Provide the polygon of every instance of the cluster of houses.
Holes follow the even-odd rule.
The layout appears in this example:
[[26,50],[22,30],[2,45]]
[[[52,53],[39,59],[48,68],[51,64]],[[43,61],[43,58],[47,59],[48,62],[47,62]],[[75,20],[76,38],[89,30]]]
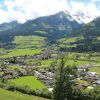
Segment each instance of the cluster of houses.
[[20,61],[21,60],[27,60],[31,59],[44,60],[52,58],[51,57],[51,51],[49,50],[45,50],[42,54],[38,54],[30,56],[22,56],[16,57],[16,60]]
[[14,69],[9,68],[9,66],[6,66],[8,67],[1,69],[0,67],[0,71],[3,73],[0,73],[0,78],[7,80],[7,79],[11,79],[16,78],[22,76],[34,75],[34,72],[35,66],[20,66],[20,68]]
[[43,69],[36,69],[35,70],[36,66],[29,66],[23,65],[18,67],[21,67],[17,69],[9,69],[8,67],[1,69],[0,67],[0,71],[2,71],[2,73],[0,73],[0,78],[4,79],[2,80],[12,79],[24,76],[29,76],[33,75],[39,80],[44,83],[48,88],[49,86],[49,88],[53,86],[53,78],[52,78],[54,74],[52,72],[48,72]]
[[[79,67],[78,68],[79,73],[77,74],[81,73],[81,75],[83,71],[84,75],[85,76],[80,77],[82,76],[78,76],[77,79],[85,81],[88,83],[90,84],[83,84],[77,83],[75,84],[79,87],[77,88],[82,88],[93,87],[99,85],[100,87],[100,76],[95,72],[85,71],[88,69],[86,68],[96,67],[99,65],[91,64],[86,64],[88,65],[84,65]],[[52,88],[54,83],[54,78],[53,80],[54,73],[45,71],[44,69],[40,69],[36,71],[35,71],[34,75],[47,86],[50,88]]]
[[93,85],[100,85],[100,76],[95,73],[97,72],[87,72],[86,76],[82,78],[84,79],[82,80],[88,81]]
[[37,79],[44,83],[48,88],[51,88],[52,87],[54,83],[53,79],[54,73],[45,71],[44,69],[40,69],[37,71],[35,71],[34,75],[35,75]]
[[49,52],[44,52],[44,53],[30,56],[21,56],[13,57],[11,58],[15,58],[17,62],[23,62],[29,60],[29,59],[42,60],[50,59],[51,57],[51,53]]
[[86,69],[94,67],[99,67],[99,65],[91,64],[87,64],[89,65],[86,65],[78,67],[78,73],[79,71],[78,76],[80,72],[81,74],[84,73],[82,77],[79,76],[78,79],[81,80],[88,82],[90,84],[80,84],[82,85],[78,84],[76,85],[80,88],[81,88],[91,87],[100,86],[100,75],[99,75],[95,72],[91,72]]
[[[14,57],[4,58],[6,59],[2,58],[0,60],[1,64],[3,62],[5,62],[7,67],[4,67],[2,70],[0,67],[0,72],[3,72],[1,73],[0,74],[0,78],[4,79],[5,80],[15,78],[22,76],[35,75],[37,79],[38,79],[43,82],[46,86],[51,87],[53,83],[53,78],[52,80],[53,73],[49,72],[44,71],[46,70],[40,69],[35,69],[36,67],[36,65],[28,65],[23,62],[27,62],[25,61],[32,59],[39,60],[43,60],[50,59],[51,57],[51,52],[50,50],[46,50],[41,54],[40,54],[29,56],[20,56]],[[12,69],[7,66],[11,66],[16,65],[17,63],[18,68],[14,69],[12,67]]]
[[[0,73],[0,78],[6,79],[10,79],[18,77],[23,76],[33,75],[37,77],[36,78],[45,84],[48,88],[52,88],[52,87],[54,83],[54,78],[53,80],[54,73],[50,71],[46,71],[42,68],[38,69],[34,69],[36,68],[36,64],[35,66],[31,65],[28,65],[24,64],[24,62],[30,59],[43,60],[49,59],[52,58],[50,50],[46,50],[41,54],[40,54],[29,56],[22,56],[12,57],[5,59],[1,58],[0,61],[1,62],[8,62],[8,60],[15,61],[14,65],[15,64],[20,64],[19,67],[21,68],[15,69],[17,70],[6,68],[3,69],[3,71],[0,67],[0,71],[4,72],[2,73]],[[97,65],[93,64],[88,64],[86,65],[76,67],[78,68],[78,75],[77,79],[78,77],[78,79],[86,81],[90,83],[90,85],[84,85],[76,84],[79,88],[83,87],[94,86],[100,85],[100,76],[96,74],[98,73],[94,72],[90,72],[86,70],[92,67],[97,67]],[[83,72],[83,76],[81,78],[81,75],[79,73],[81,73],[82,74]],[[8,64],[8,66],[10,62],[11,65],[11,63],[10,61]]]
[[[32,55],[20,56],[15,56],[7,58],[0,58],[0,62],[4,62],[12,63],[25,64],[25,62],[32,59],[37,60],[44,60],[52,58],[51,57],[51,51],[49,50],[45,50],[43,53],[39,54]],[[6,64],[7,64],[8,63],[6,63]]]

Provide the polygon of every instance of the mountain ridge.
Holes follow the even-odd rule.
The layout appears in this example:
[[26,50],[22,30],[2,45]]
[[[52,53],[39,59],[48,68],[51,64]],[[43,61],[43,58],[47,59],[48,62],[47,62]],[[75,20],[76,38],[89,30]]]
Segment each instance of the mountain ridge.
[[[0,33],[0,42],[6,42],[6,40],[8,41],[12,40],[14,36],[19,35],[38,35],[42,36],[47,37],[50,39],[55,39],[63,37],[67,34],[72,32],[74,30],[80,27],[81,24],[80,24],[69,15],[68,15],[63,12],[60,12],[54,15],[42,17],[40,17],[34,20],[30,20],[23,24],[19,24],[15,26],[17,27],[11,28],[6,30],[6,29],[1,32]],[[71,20],[68,19],[70,18]]]

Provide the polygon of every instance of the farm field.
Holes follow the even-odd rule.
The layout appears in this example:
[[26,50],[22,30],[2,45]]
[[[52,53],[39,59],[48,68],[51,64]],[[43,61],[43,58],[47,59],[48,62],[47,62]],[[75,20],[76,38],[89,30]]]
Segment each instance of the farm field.
[[[66,65],[72,65],[70,66],[74,65],[78,66],[90,64],[94,64],[99,65],[100,63],[99,59],[100,61],[100,57],[96,56],[100,54],[93,53],[92,56],[88,56],[90,55],[87,53],[80,53],[70,52],[72,53],[69,52],[67,53],[66,54]],[[26,63],[31,64],[36,64],[37,63],[39,67],[50,67],[50,65],[54,62],[58,60],[55,60],[51,58],[52,59],[42,60],[30,60]],[[58,61],[59,63],[59,58]]]
[[95,72],[100,75],[100,67],[92,67],[94,68],[90,68],[89,71],[94,72]]
[[69,66],[70,64],[74,65],[72,64],[76,65],[80,65],[91,64],[95,64],[99,65],[100,63],[100,57],[99,56],[100,54],[95,52],[96,53],[79,53],[73,52],[70,52],[66,53],[66,55],[67,59],[66,57],[66,62]]
[[15,49],[10,51],[8,51],[10,52],[3,55],[1,55],[0,58],[5,58],[15,56],[22,56],[29,55],[40,54],[41,53],[41,49]]
[[17,92],[13,92],[6,90],[0,88],[0,100],[49,100],[47,99],[35,96],[31,96]]
[[[80,40],[81,40],[85,39],[81,36],[78,37],[67,38],[63,38],[58,40],[59,44],[58,43],[59,47],[63,48],[64,47],[70,48],[75,47],[78,45],[74,43]],[[69,44],[72,43],[74,44]]]
[[28,48],[33,48],[34,46],[34,48],[38,47],[38,48],[42,46],[42,44],[43,46],[46,38],[42,37],[43,36],[39,36],[35,35],[37,36],[33,35],[35,36],[16,36],[14,37],[14,41],[12,43],[16,44],[16,48],[25,48],[23,49]]
[[11,79],[9,82],[10,84],[18,86],[26,87],[26,86],[33,90],[42,89],[46,88],[47,90],[47,88],[44,84],[39,81],[33,76],[26,76],[24,77],[17,78],[15,79]]
[[89,64],[97,64],[91,61],[87,61],[83,60],[84,61],[80,60],[67,60],[66,63],[66,65],[72,65],[70,66],[74,65],[79,66]]
[[[93,61],[81,60],[69,59],[66,60],[66,65],[72,65],[70,66],[74,65],[78,66],[82,65],[91,64],[98,64],[100,63],[91,62]],[[49,61],[51,60],[45,60],[47,61],[42,61],[40,62],[44,65],[50,66],[50,65],[53,61],[54,60]],[[59,63],[59,60],[58,61]]]

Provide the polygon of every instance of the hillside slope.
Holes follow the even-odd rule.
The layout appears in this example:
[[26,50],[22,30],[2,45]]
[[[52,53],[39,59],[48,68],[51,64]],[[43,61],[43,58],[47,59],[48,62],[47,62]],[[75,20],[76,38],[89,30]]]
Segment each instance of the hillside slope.
[[93,21],[83,26],[79,29],[74,32],[71,33],[71,36],[67,37],[68,38],[64,38],[60,40],[59,39],[59,43],[60,45],[63,44],[62,47],[60,46],[61,51],[62,50],[73,51],[77,51],[86,52],[93,51],[97,52],[95,51],[100,51],[100,18],[98,18]]

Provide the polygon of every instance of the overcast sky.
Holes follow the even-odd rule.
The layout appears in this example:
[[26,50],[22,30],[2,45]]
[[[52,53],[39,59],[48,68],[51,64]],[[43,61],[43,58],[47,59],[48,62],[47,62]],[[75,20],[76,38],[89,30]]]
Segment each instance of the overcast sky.
[[23,23],[28,20],[33,19],[38,17],[43,16],[54,14],[60,11],[69,11],[73,14],[82,12],[82,13],[90,15],[92,18],[96,16],[100,16],[100,0],[0,0],[0,23],[14,21],[12,20],[17,20],[19,22]]

